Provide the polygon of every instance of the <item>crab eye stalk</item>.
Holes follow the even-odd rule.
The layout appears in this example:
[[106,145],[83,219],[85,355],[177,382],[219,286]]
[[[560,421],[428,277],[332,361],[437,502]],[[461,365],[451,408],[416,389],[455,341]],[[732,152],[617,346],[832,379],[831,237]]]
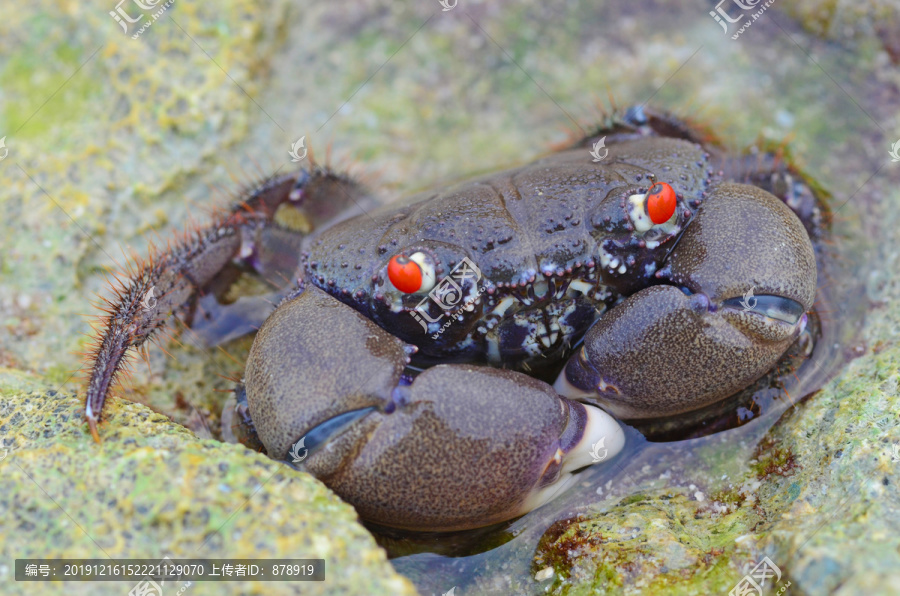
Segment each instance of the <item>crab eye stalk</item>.
[[405,256],[401,255],[396,255],[390,259],[388,266],[388,276],[392,284],[401,292],[409,294],[418,292],[422,285],[423,278],[420,266]]
[[668,183],[662,182],[657,182],[650,187],[647,194],[647,213],[653,223],[658,225],[667,222],[673,215],[675,211],[677,203],[676,194],[674,190]]
[[408,257],[401,254],[396,255],[390,259],[387,269],[389,280],[398,290],[406,294],[426,293],[434,287],[435,279],[435,272],[428,256],[421,252],[416,252]]

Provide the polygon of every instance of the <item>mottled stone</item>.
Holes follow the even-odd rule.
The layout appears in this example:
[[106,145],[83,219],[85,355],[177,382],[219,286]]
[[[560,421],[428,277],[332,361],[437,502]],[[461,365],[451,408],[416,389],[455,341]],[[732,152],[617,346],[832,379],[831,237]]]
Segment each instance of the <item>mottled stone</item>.
[[58,392],[30,393],[0,388],[0,457],[8,450],[0,465],[0,590],[5,594],[124,594],[128,589],[117,583],[31,584],[13,582],[15,558],[323,558],[326,562],[326,582],[259,582],[194,583],[185,594],[415,594],[411,584],[392,569],[370,535],[358,523],[355,511],[313,478],[237,445],[198,440],[192,432],[143,406],[116,399],[108,404],[102,444],[95,444],[86,432],[79,398]]

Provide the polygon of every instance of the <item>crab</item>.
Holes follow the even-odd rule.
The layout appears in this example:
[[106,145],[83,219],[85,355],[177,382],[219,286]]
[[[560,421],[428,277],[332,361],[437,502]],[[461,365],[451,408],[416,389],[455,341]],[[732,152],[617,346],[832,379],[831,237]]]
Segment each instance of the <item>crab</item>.
[[[241,203],[175,247],[152,255],[110,298],[91,361],[84,416],[96,441],[102,407],[130,348],[141,346],[175,314],[214,344],[259,327],[236,396],[236,427],[243,442],[318,478],[356,508],[362,519],[379,525],[419,531],[455,531],[485,526],[518,517],[563,493],[584,467],[614,458],[626,441],[620,422],[677,417],[722,401],[768,374],[806,329],[816,296],[817,268],[813,242],[823,231],[823,206],[801,174],[772,153],[729,156],[708,134],[665,113],[637,106],[609,116],[595,133],[534,163],[377,207],[373,193],[353,179],[317,165],[267,179],[245,190]],[[235,268],[271,279],[287,273],[292,281],[272,290],[282,299],[276,307],[219,301],[226,269]]]

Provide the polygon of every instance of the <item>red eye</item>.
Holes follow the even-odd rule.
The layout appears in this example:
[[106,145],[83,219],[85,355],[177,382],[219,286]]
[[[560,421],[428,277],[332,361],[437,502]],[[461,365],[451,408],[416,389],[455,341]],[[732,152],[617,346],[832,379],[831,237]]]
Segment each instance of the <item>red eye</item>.
[[409,294],[416,293],[422,286],[423,277],[421,268],[417,263],[402,255],[396,255],[390,259],[388,266],[388,276],[392,284],[400,291]]
[[647,207],[647,212],[652,222],[657,225],[664,223],[670,219],[675,212],[677,200],[675,192],[669,184],[662,182],[657,182],[648,190]]

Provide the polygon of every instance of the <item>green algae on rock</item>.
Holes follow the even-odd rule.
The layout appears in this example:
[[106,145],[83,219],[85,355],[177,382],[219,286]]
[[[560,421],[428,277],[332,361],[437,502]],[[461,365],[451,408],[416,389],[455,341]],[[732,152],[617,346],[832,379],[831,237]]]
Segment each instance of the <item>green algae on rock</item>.
[[[898,380],[900,375],[900,350],[897,346],[852,362],[843,377],[795,410],[789,410],[764,439],[743,476],[697,494],[685,488],[647,492],[622,499],[604,510],[557,522],[543,535],[531,567],[535,573],[552,566],[554,594],[600,594],[615,593],[684,594],[727,593],[755,563],[767,555],[784,572],[780,586],[791,580],[791,594],[893,594],[900,583],[900,535],[896,530],[900,465],[892,455],[894,445],[900,444]],[[895,325],[900,317],[900,308],[895,302],[891,317]]]

